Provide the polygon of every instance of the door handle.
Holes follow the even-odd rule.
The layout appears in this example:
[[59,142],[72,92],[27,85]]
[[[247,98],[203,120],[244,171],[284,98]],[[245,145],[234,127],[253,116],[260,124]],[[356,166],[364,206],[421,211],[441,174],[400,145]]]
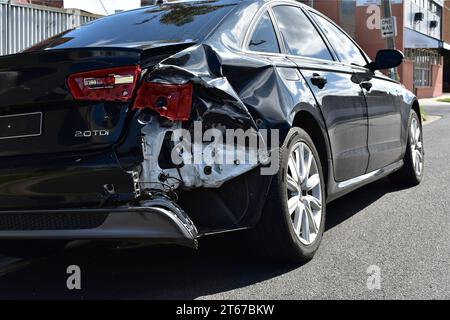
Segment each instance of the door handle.
[[370,91],[373,86],[373,84],[369,81],[364,81],[360,83],[361,87],[366,90],[369,91]]
[[311,83],[315,86],[319,87],[319,89],[323,89],[327,83],[327,78],[324,76],[320,76],[319,74],[315,73],[314,73],[311,79]]

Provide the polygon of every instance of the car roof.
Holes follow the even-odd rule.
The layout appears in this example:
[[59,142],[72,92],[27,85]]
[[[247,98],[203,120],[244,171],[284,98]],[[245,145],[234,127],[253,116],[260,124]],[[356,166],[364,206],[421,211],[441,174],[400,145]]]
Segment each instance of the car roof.
[[[308,7],[307,5],[295,0],[177,0],[175,1],[166,1],[162,4],[167,5],[186,4],[190,4],[194,5],[196,4],[213,3],[217,4],[230,5],[244,3],[258,3],[258,2],[262,4],[273,2],[290,2],[297,5],[301,6],[305,6]],[[153,6],[155,5],[153,4],[154,5],[150,5],[135,9],[136,11]]]
[[156,5],[167,5],[167,6],[180,4],[199,5],[207,3],[212,3],[220,5],[230,5],[237,4],[245,2],[252,2],[265,1],[263,0],[176,0],[178,1],[163,2],[165,3],[157,4],[153,4],[145,6],[132,10],[130,11],[135,11],[144,10],[147,8],[152,7]]
[[306,7],[314,11],[317,11],[310,7],[298,1],[292,0],[185,0],[167,1],[163,0],[164,2],[160,4],[154,4],[145,6],[138,8],[117,13],[114,15],[119,15],[128,13],[133,12],[138,12],[147,10],[152,7],[156,5],[162,5],[166,6],[183,4],[188,5],[195,5],[210,4],[214,3],[216,5],[234,5],[243,4],[260,3],[262,6],[268,3],[274,2],[291,3],[299,6]]

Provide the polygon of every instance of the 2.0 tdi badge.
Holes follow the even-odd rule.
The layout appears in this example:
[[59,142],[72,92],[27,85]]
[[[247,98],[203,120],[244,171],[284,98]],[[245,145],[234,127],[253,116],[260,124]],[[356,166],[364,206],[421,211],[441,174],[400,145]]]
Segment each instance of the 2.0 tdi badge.
[[102,136],[108,136],[110,135],[110,131],[108,130],[87,130],[85,131],[76,131],[75,133],[75,137],[78,138],[84,138]]

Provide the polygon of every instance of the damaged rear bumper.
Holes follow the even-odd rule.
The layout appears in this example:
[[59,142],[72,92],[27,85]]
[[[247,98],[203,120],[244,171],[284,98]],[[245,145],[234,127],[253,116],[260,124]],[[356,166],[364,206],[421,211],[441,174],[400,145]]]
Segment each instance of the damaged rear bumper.
[[108,240],[135,241],[153,244],[175,244],[197,248],[198,231],[193,223],[182,209],[165,199],[145,201],[138,206],[132,206],[109,209],[89,209],[14,211],[0,211],[0,239],[56,239],[79,240]]

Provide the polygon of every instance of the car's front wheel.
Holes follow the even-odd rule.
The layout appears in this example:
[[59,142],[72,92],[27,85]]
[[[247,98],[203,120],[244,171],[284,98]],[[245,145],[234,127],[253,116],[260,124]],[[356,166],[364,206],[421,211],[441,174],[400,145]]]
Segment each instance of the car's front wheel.
[[299,128],[292,128],[284,144],[280,149],[279,170],[273,179],[262,218],[256,229],[259,244],[265,253],[279,261],[284,261],[298,263],[310,260],[316,252],[321,241],[325,225],[326,204],[325,199],[325,182],[319,155],[313,141],[305,131]]

